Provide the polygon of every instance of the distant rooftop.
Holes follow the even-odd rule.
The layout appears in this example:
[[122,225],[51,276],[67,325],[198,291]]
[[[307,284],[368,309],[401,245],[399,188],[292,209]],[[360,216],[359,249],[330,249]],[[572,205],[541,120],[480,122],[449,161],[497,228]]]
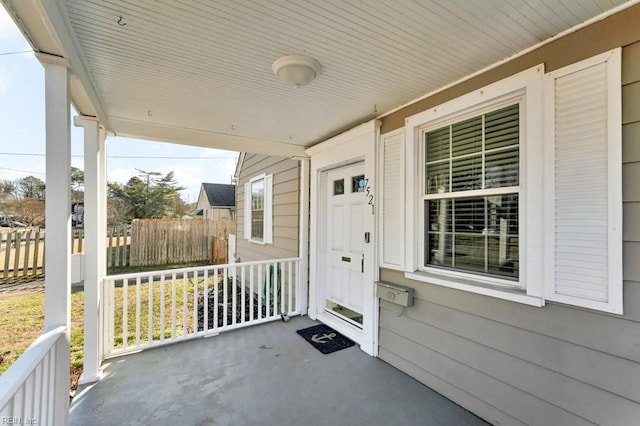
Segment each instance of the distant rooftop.
[[202,183],[202,187],[204,190],[211,207],[231,207],[235,206],[235,185],[227,184],[206,183]]

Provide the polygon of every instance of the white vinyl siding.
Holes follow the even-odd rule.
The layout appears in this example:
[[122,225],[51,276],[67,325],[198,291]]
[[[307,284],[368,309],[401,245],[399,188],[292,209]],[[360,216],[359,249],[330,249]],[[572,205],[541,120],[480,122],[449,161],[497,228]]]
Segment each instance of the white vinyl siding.
[[622,314],[622,253],[621,100],[621,53],[618,49],[548,74],[545,78],[546,120],[547,135],[546,164],[553,165],[554,170],[547,173],[547,266],[548,266],[546,299]]
[[381,219],[380,232],[381,237],[380,254],[380,262],[383,267],[402,270],[404,263],[404,205],[405,201],[404,186],[404,133],[401,129],[381,136],[380,151],[381,167],[380,200]]

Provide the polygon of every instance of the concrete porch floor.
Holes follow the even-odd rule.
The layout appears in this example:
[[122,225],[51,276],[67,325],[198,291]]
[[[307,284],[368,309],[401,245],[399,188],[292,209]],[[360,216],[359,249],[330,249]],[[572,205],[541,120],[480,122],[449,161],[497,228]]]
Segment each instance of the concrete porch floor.
[[191,341],[109,360],[104,366],[105,377],[99,383],[78,389],[70,413],[70,425],[282,425],[486,425],[484,421],[391,366],[362,352],[357,346],[326,355],[321,354],[294,331],[318,324],[306,317],[298,317],[286,323],[276,322],[228,332],[212,338]]

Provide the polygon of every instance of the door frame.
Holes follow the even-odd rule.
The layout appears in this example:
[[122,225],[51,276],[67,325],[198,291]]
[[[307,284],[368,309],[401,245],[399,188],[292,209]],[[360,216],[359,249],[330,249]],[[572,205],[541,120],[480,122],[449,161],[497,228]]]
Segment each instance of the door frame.
[[[376,149],[380,128],[380,120],[373,120],[305,150],[310,157],[310,244],[309,267],[309,298],[308,313],[309,317],[327,324],[359,344],[362,350],[372,356],[378,356],[378,300],[375,294],[375,283],[379,277],[379,268],[377,256],[376,199]],[[324,303],[323,279],[326,271],[327,235],[326,223],[327,207],[327,171],[364,161],[364,171],[373,199],[370,214],[365,214],[364,231],[371,234],[370,242],[364,245],[365,264],[363,282],[363,320],[362,329],[357,328],[318,308],[318,302]]]

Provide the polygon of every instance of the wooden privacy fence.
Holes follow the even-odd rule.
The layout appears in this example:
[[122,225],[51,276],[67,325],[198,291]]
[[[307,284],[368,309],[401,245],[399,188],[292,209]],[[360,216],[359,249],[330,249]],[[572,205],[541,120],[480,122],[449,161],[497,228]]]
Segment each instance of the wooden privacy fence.
[[[0,234],[0,284],[23,281],[30,281],[43,278],[45,265],[44,260],[46,231],[39,229],[21,229]],[[123,267],[129,266],[130,240],[130,228],[122,226],[108,229],[106,242],[107,252],[107,268],[116,266]],[[84,252],[84,229],[74,229],[72,233],[72,241],[71,250],[72,254]]]
[[[107,267],[150,266],[208,261],[212,264],[223,264],[227,262],[227,254],[228,234],[234,232],[235,223],[224,221],[192,220],[172,220],[154,219],[152,220],[135,220],[132,224],[108,228],[105,242],[107,250]],[[35,229],[22,229],[0,234],[0,284],[44,278],[45,230]],[[72,235],[72,254],[84,252],[84,229],[74,229]]]
[[220,264],[224,264],[228,262],[227,256],[228,254],[228,236],[225,238],[213,237],[211,247],[210,260],[211,264],[215,265]]
[[[107,251],[107,267],[125,267],[130,265],[131,228],[127,225],[114,226],[107,229],[106,245]],[[83,229],[73,229],[72,253],[84,253],[84,235],[85,233]]]
[[130,266],[148,266],[174,264],[190,262],[208,261],[212,263],[226,263],[226,241],[230,232],[234,232],[234,223],[227,221],[155,219],[141,219],[132,221]]
[[40,278],[44,275],[44,241],[45,231],[37,229],[28,229],[24,230],[17,230],[0,234],[0,273],[1,283]]

